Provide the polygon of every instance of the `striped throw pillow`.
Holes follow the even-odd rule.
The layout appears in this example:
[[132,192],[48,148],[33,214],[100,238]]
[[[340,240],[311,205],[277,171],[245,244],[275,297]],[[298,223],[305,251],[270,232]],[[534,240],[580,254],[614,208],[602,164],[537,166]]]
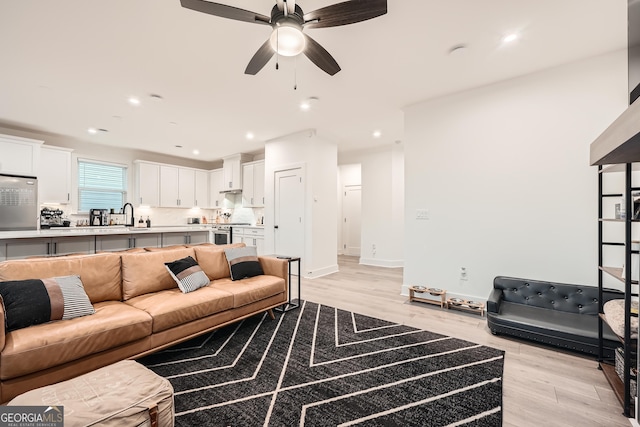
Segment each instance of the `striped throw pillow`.
[[192,256],[187,256],[187,257],[168,263],[164,263],[167,269],[183,293],[188,293],[196,290],[209,284],[210,282],[207,276]]
[[255,246],[247,246],[245,247],[241,247],[225,249],[225,254],[229,265],[231,277],[233,281],[265,274],[264,273],[257,256],[257,250]]
[[5,324],[7,332],[56,320],[64,320],[94,314],[95,311],[85,291],[81,280],[78,275],[43,279],[32,279],[0,282],[0,293],[5,312]]

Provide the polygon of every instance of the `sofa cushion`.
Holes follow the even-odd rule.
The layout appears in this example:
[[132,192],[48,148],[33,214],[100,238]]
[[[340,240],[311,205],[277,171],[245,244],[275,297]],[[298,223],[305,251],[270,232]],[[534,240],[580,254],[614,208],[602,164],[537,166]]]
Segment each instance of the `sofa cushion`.
[[208,287],[213,287],[227,292],[233,295],[233,307],[236,308],[267,298],[281,293],[286,292],[285,280],[280,277],[265,275],[248,278],[240,281],[233,281],[229,278],[216,280]]
[[14,260],[0,262],[0,280],[11,280],[38,279],[74,275],[80,276],[86,293],[93,304],[103,301],[113,300],[118,301],[122,299],[121,277],[121,263],[120,254],[104,253],[97,254],[70,256],[49,258]]
[[94,304],[95,314],[64,321],[47,323],[17,330],[6,334],[5,346],[0,356],[0,379],[5,380],[32,373],[69,362],[148,337],[151,333],[152,319],[146,312],[134,308],[124,303],[115,300]]
[[264,274],[264,273],[257,257],[257,248],[253,246],[248,246],[246,247],[225,249],[225,253],[229,266],[231,278],[234,281],[257,276]]
[[122,264],[122,273],[123,299],[127,300],[134,297],[145,294],[173,288],[177,289],[177,285],[165,267],[165,263],[169,262],[189,256],[194,256],[194,249],[183,247],[171,250],[137,253],[125,253],[121,254]]
[[167,269],[178,286],[183,293],[189,293],[209,284],[209,279],[194,259],[193,257],[189,256],[172,262],[164,263]]
[[10,331],[56,320],[65,320],[93,314],[95,312],[85,292],[79,276],[78,275],[44,279],[30,279],[15,281],[0,282],[0,293],[4,306],[6,330]]
[[190,293],[183,293],[177,288],[142,295],[129,299],[126,303],[149,314],[153,319],[153,333],[155,333],[224,311],[233,308],[233,295],[228,292],[210,286],[206,286]]
[[208,246],[194,246],[196,256],[196,260],[210,280],[213,280],[230,277],[230,272],[228,263],[225,255],[224,250],[230,248],[245,247],[245,243],[233,243],[235,244]]

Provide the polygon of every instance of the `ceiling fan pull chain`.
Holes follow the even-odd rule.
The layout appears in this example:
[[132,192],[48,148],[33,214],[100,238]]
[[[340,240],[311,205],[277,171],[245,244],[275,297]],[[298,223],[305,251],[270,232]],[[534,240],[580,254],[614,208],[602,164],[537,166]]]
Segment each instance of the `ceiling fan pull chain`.
[[294,90],[297,90],[297,57],[298,56],[294,57]]
[[276,70],[280,69],[279,68],[279,52],[278,54],[279,48],[279,32],[276,28]]

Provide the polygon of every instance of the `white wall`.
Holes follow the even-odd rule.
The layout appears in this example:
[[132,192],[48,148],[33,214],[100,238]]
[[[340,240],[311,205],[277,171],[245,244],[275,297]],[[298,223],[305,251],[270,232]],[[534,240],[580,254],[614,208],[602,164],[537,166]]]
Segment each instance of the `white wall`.
[[337,148],[335,143],[319,136],[313,130],[309,130],[269,141],[265,145],[265,251],[274,253],[274,231],[273,226],[274,198],[274,173],[279,170],[283,170],[294,167],[301,167],[306,178],[304,207],[305,205],[305,219],[304,254],[301,255],[303,276],[310,278],[318,277],[338,271],[336,245],[337,247],[337,222],[336,218],[337,204],[336,192],[337,182]]
[[[589,145],[627,106],[626,52],[621,51],[405,108],[405,162],[406,192],[404,293],[408,284],[419,284],[448,289],[449,294],[477,299],[486,299],[492,287],[492,279],[498,275],[591,285],[597,285],[597,169],[589,166]],[[419,220],[415,218],[417,209],[429,209],[429,220]],[[468,281],[460,280],[460,267],[468,268]]]
[[403,145],[395,144],[366,152],[361,154],[362,197],[361,264],[389,267],[401,267],[404,262],[403,248],[404,234],[404,164]]

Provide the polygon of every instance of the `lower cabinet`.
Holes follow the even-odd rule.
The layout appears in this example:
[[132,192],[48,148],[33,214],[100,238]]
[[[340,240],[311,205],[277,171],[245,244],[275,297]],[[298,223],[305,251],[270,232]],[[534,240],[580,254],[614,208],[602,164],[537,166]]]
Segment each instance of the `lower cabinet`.
[[182,232],[168,233],[163,233],[162,238],[162,247],[177,245],[194,244],[208,243],[210,234],[208,230],[203,231]]
[[233,228],[233,242],[237,243],[241,242],[248,246],[255,246],[258,255],[264,255],[264,228]]
[[94,236],[75,236],[73,237],[39,238],[17,239],[4,240],[0,241],[0,259],[9,260],[40,256],[48,256],[65,255],[79,253],[95,253],[95,241]]
[[132,248],[157,247],[161,247],[161,234],[157,233],[142,233],[140,234],[132,234],[112,235],[96,236],[96,251],[120,251]]

